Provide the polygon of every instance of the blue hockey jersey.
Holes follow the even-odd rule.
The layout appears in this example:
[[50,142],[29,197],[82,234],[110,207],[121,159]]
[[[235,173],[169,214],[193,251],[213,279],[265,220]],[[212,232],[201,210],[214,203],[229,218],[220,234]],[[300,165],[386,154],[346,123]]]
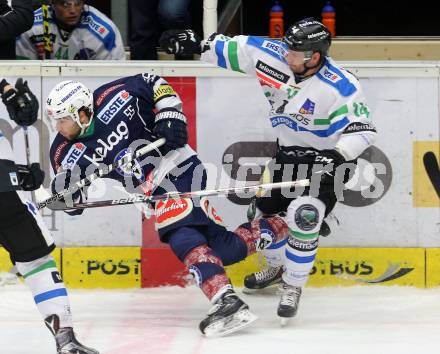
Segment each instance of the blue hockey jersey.
[[[171,107],[182,110],[182,103],[179,97],[170,85],[162,78],[152,74],[144,73],[133,76],[125,77],[103,85],[93,92],[94,102],[94,116],[91,124],[84,134],[71,141],[58,134],[51,145],[50,158],[53,170],[57,173],[67,170],[72,170],[82,178],[92,173],[101,166],[111,164],[140,147],[157,139],[151,134],[154,124],[155,112],[164,108]],[[151,162],[160,161],[160,166],[156,166],[162,176],[181,163],[196,153],[187,145],[170,153],[164,158],[160,158],[159,154],[153,151],[147,158]],[[144,181],[149,172],[153,169],[153,163],[138,163],[130,168],[121,168],[110,173],[107,177],[120,181],[125,185],[129,176],[135,186]],[[152,159],[155,155],[158,159]]]

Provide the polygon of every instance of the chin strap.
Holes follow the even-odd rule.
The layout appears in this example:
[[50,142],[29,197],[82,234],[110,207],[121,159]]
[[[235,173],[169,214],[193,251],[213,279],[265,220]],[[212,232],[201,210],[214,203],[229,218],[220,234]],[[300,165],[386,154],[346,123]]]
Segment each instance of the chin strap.
[[310,58],[307,59],[304,64],[304,70],[300,73],[294,73],[295,78],[296,82],[301,82],[307,79],[313,75],[315,74],[315,72],[309,75],[304,75],[310,70],[314,70],[312,69],[318,68],[320,69],[323,65],[325,60],[325,56],[320,53],[321,54],[319,62],[315,65],[310,67],[309,68],[306,64],[309,62]]
[[315,65],[311,67],[307,67],[305,62],[305,65],[304,63],[305,69],[300,73],[294,73],[295,79],[296,82],[298,83],[303,81],[314,75],[317,72],[312,73],[308,75],[304,75],[309,71],[319,67],[319,70],[322,66],[323,64],[323,60],[322,62],[320,61]]

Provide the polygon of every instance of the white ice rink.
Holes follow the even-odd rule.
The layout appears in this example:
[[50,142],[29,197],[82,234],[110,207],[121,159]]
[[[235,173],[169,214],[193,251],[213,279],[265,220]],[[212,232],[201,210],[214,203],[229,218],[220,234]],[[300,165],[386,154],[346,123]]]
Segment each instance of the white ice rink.
[[[260,319],[246,330],[223,338],[205,339],[199,333],[198,324],[209,308],[208,302],[196,287],[182,288],[177,287],[128,290],[101,290],[97,291],[71,290],[70,295],[78,337],[86,344],[100,350],[101,354],[268,354],[357,354],[391,354],[440,353],[440,289],[425,289],[371,286],[346,288],[305,288],[298,316],[288,327],[281,328],[275,314],[278,297],[272,290],[259,295],[241,295]],[[0,354],[55,354],[53,339],[41,320],[29,292],[20,284],[0,288]]]

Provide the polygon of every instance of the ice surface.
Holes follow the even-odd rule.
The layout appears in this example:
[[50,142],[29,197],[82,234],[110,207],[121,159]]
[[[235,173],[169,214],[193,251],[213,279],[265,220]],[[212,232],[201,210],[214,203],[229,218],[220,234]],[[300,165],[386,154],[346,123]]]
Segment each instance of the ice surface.
[[[282,328],[276,315],[278,296],[274,291],[266,291],[262,294],[244,295],[237,290],[259,318],[254,325],[245,330],[226,337],[205,339],[199,332],[198,324],[209,309],[209,303],[196,287],[181,288],[170,287],[147,289],[113,290],[69,290],[76,331],[80,340],[85,344],[96,348],[103,354],[172,354],[291,354],[357,354],[392,354],[439,353],[438,342],[440,330],[440,289],[420,289],[405,287],[360,286],[347,288],[305,288],[297,317],[286,327]],[[55,354],[53,339],[42,322],[31,295],[22,284],[0,287],[0,354]]]

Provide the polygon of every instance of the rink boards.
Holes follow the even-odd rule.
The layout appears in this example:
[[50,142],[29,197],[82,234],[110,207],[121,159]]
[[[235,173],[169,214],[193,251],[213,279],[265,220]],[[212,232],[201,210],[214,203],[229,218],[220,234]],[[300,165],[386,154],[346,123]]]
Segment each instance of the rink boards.
[[[191,277],[173,254],[165,249],[159,249],[154,252],[146,252],[138,247],[89,247],[85,248],[65,248],[55,250],[53,254],[68,288],[132,288],[174,285],[186,286],[192,283]],[[421,248],[320,248],[308,283],[310,287],[366,285],[395,285],[419,287],[419,288],[440,286],[440,248],[425,249]],[[259,270],[264,264],[259,255],[255,254],[244,261],[232,266],[227,266],[227,272],[234,285],[239,287],[243,286],[243,277],[251,272]],[[11,263],[6,252],[0,248],[0,273],[10,271]]]
[[[434,184],[440,173],[438,166],[428,171],[425,162],[427,155],[438,162],[440,158],[440,62],[389,62],[348,62],[344,65],[359,77],[380,135],[374,146],[361,155],[357,183],[351,183],[334,211],[341,224],[332,228],[332,236],[320,239],[320,250],[309,282],[310,286],[344,286],[362,284],[404,285],[420,287],[440,286],[440,187]],[[202,160],[208,163],[209,188],[228,187],[237,183],[254,183],[260,178],[257,171],[271,155],[275,144],[266,120],[268,106],[256,79],[193,62],[135,62],[120,64],[105,62],[26,62],[25,66],[17,61],[12,63],[0,63],[0,72],[12,83],[20,76],[24,77],[42,103],[53,85],[64,79],[80,80],[93,89],[101,84],[122,76],[148,71],[166,77],[181,97],[189,123],[190,145],[197,149]],[[169,284],[187,285],[188,275],[166,245],[159,242],[152,220],[144,218],[135,206],[86,210],[80,218],[45,209],[42,214],[61,251],[59,261],[65,281],[70,287],[151,287]],[[55,131],[43,118],[29,128],[31,161],[41,161],[47,176],[51,175],[47,153]],[[246,201],[233,196],[229,198],[210,198],[229,229],[234,229],[246,219]],[[9,120],[5,108],[0,104],[0,128],[13,147],[18,163],[25,163],[24,135],[22,129]],[[229,274],[235,284],[240,286],[244,275],[261,267],[260,258],[256,256],[229,268]],[[97,181],[106,193],[91,194],[91,199],[126,197],[115,185],[105,179]],[[3,269],[9,267],[7,258],[2,256]],[[246,165],[250,169],[243,175],[238,172]],[[368,194],[371,187],[380,193],[373,196]]]

